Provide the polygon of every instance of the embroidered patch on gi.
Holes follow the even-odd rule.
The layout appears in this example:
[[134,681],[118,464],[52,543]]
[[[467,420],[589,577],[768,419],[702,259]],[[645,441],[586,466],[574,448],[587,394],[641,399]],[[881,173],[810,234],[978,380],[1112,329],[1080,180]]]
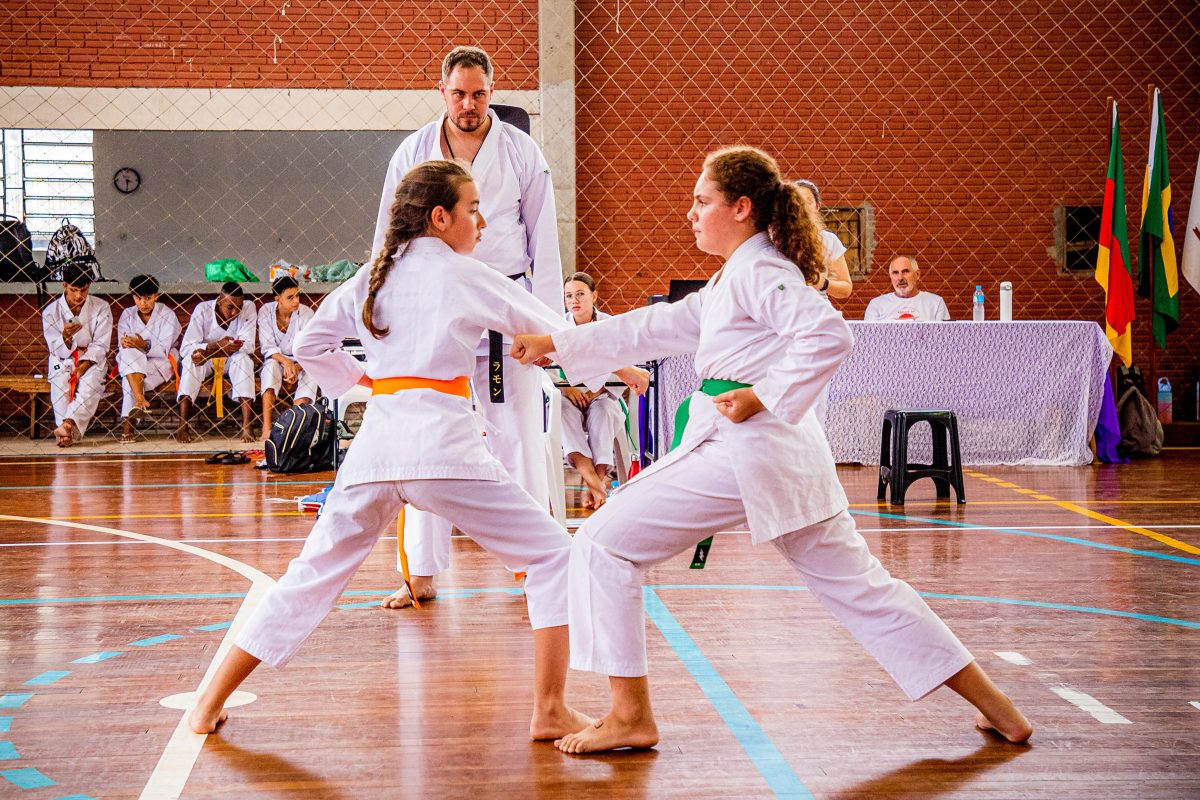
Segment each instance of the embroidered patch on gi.
[[779,290],[785,290],[785,285],[783,284],[781,284],[777,286],[778,291]]

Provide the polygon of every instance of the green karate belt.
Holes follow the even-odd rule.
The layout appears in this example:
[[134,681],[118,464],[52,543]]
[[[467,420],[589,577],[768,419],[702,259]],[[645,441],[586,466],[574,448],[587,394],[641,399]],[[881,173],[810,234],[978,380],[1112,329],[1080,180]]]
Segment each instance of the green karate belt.
[[[739,388],[751,388],[751,384],[721,379],[706,379],[701,382],[700,391],[710,396],[716,396]],[[674,418],[674,433],[671,449],[675,449],[681,442],[690,417],[690,401],[692,396],[690,394],[680,405]],[[713,540],[710,536],[697,545],[690,567],[692,569],[704,569]]]

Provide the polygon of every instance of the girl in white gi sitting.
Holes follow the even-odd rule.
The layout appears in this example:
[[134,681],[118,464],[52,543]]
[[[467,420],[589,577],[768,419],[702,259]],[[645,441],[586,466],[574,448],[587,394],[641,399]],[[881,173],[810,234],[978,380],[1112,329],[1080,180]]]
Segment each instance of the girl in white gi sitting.
[[272,287],[275,300],[267,303],[259,310],[257,319],[259,346],[263,359],[260,384],[262,399],[263,439],[269,438],[273,417],[274,406],[279,393],[285,388],[291,392],[296,405],[310,403],[315,399],[317,388],[315,381],[294,359],[294,340],[313,315],[313,309],[300,303],[298,282],[289,275],[282,275],[273,282]]
[[[583,386],[575,387],[564,381],[558,386],[561,394],[563,449],[568,462],[580,474],[589,495],[583,502],[585,508],[597,508],[606,501],[609,470],[615,465],[614,441],[617,436],[625,436],[625,415],[618,397],[602,386],[594,393]],[[564,300],[567,311],[566,318],[579,326],[611,316],[595,308],[595,282],[586,272],[575,272],[564,282]]]
[[134,306],[124,309],[119,319],[117,328],[118,342],[117,363],[122,382],[123,395],[121,413],[123,420],[122,442],[134,441],[134,426],[150,409],[145,393],[176,377],[177,352],[175,348],[181,332],[181,326],[174,311],[159,302],[159,283],[153,276],[139,275],[130,280],[129,287],[134,299]]
[[107,370],[107,354],[112,336],[112,315],[108,302],[88,295],[92,279],[91,270],[69,262],[63,267],[63,294],[42,311],[43,332],[49,352],[48,375],[56,425],[54,432],[58,447],[68,447],[81,440],[94,415],[103,391]]
[[[299,555],[262,601],[190,715],[192,730],[209,733],[224,717],[223,702],[262,660],[279,667],[287,662],[330,609],[384,531],[405,505],[441,515],[498,558],[510,571],[526,571],[525,592],[535,648],[535,705],[529,733],[534,739],[558,738],[591,722],[565,705],[563,695],[567,668],[566,583],[570,538],[538,503],[512,479],[485,447],[472,411],[468,378],[475,366],[475,351],[484,330],[549,332],[567,327],[566,321],[511,280],[470,257],[486,223],[478,212],[479,193],[469,174],[456,163],[432,160],[409,170],[397,188],[385,244],[375,262],[329,295],[296,341],[296,358],[329,396],[340,396],[356,384],[372,387],[373,396],[320,516]],[[360,338],[367,355],[365,365],[340,349],[343,337]]]
[[827,442],[812,412],[814,401],[851,349],[850,327],[811,285],[822,266],[821,245],[795,185],[783,180],[772,157],[745,147],[716,151],[705,160],[688,217],[699,249],[725,262],[705,288],[676,303],[651,305],[605,321],[544,336],[517,337],[512,353],[526,361],[554,352],[568,375],[593,375],[618,364],[692,352],[704,384],[690,399],[690,418],[679,446],[629,483],[581,527],[574,539],[570,567],[570,630],[572,667],[609,675],[613,708],[599,721],[556,742],[561,751],[576,753],[655,745],[659,738],[649,699],[641,582],[646,569],[686,550],[715,533],[748,524],[754,543],[769,541],[802,577],[810,591],[878,660],[913,701],[946,684],[980,709],[977,724],[1018,743],[1030,737],[1031,726],[1009,699],[994,686],[963,645],[911,587],[892,576],[868,550],[851,517]]

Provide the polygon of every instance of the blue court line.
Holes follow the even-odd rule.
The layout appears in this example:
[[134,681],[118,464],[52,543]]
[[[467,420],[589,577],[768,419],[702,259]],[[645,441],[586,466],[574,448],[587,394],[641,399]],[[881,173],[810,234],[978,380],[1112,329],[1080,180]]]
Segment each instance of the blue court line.
[[228,621],[202,626],[196,626],[193,630],[209,632],[226,629],[230,627],[233,621]]
[[101,651],[75,660],[69,663],[76,664],[92,664],[101,662],[108,659],[123,655],[123,651]]
[[0,718],[0,733],[7,733],[11,731],[12,716],[4,716]]
[[134,489],[167,488],[214,487],[245,486],[267,487],[278,485],[327,485],[329,480],[317,481],[296,480],[278,481],[265,481],[259,482],[235,482],[128,484],[86,485],[64,485],[58,484],[48,485],[0,486],[0,491],[41,490],[48,490],[73,489],[77,490],[96,489]]
[[70,675],[70,671],[47,671],[25,682],[24,685],[37,686],[51,685],[61,679]]
[[0,708],[19,708],[25,704],[33,695],[33,693],[7,693],[0,697]]
[[182,635],[176,634],[162,634],[157,636],[151,637],[136,641],[130,643],[130,646],[146,647],[182,638]]
[[646,587],[643,592],[646,612],[682,662],[749,757],[776,797],[812,800],[813,796],[795,773],[779,751],[690,636],[669,611],[652,588]]
[[82,794],[72,794],[72,795],[58,797],[53,800],[97,800],[90,795]]
[[[1200,559],[1191,558],[1164,553],[1129,548],[1073,537],[1007,528],[1001,528],[940,519],[917,517],[879,512],[851,510],[850,514],[923,523],[936,525],[1010,534],[1059,541],[1093,548],[1142,556],[1192,565],[1200,565]],[[897,529],[887,533],[904,533],[903,529]]]
[[20,756],[12,742],[8,741],[0,741],[0,761],[9,760],[19,760]]
[[58,784],[35,768],[25,768],[13,770],[0,771],[0,776],[21,789],[33,789],[57,785]]

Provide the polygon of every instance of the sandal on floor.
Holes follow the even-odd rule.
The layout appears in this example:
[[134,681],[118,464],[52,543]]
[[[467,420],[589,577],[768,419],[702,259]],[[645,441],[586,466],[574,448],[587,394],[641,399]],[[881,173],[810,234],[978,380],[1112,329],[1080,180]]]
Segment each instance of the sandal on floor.
[[241,452],[228,452],[219,462],[221,465],[238,465],[250,463],[250,458]]
[[230,451],[222,451],[205,458],[204,460],[206,464],[222,464],[226,463],[224,459],[234,454]]

